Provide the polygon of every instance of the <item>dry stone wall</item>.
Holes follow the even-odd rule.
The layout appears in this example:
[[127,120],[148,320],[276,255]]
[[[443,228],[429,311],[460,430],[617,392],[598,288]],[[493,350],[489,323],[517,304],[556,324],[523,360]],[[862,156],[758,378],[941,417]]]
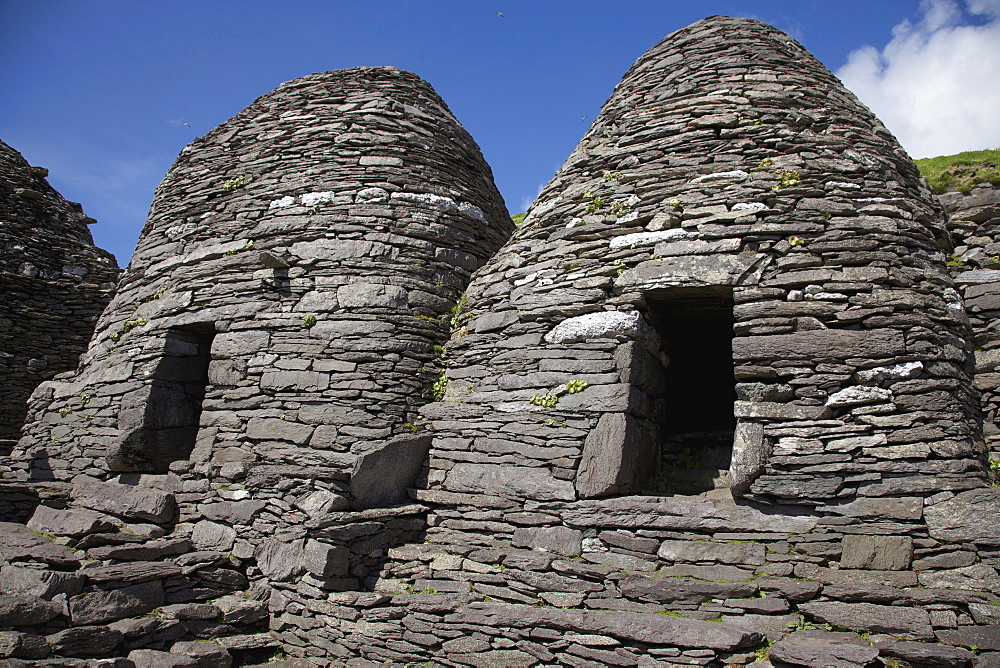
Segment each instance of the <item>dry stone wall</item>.
[[85,215],[80,204],[66,201],[45,181],[48,169],[32,166],[13,148],[0,142],[0,310],[0,453],[8,454],[18,437],[25,417],[27,398],[40,382],[75,368],[92,335],[98,317],[112,296],[119,272],[113,256],[95,246],[87,225],[97,222]]
[[[429,86],[411,74],[388,68],[363,68],[314,75],[286,83],[184,150],[156,192],[148,222],[116,297],[102,316],[91,348],[74,378],[41,386],[32,399],[29,424],[16,458],[22,477],[62,479],[80,473],[99,477],[106,471],[223,473],[228,480],[270,466],[310,469],[345,505],[353,500],[345,483],[359,455],[384,447],[391,436],[408,433],[417,407],[428,400],[452,307],[473,271],[505,241],[513,226],[476,145]],[[370,491],[362,505],[381,503],[378,490]],[[405,443],[394,450],[420,449],[420,443]]]
[[983,184],[966,194],[957,192],[947,193],[940,197],[949,215],[949,228],[955,240],[955,248],[948,261],[949,270],[962,294],[974,333],[975,357],[975,386],[981,395],[984,435],[992,459],[1000,460],[1000,378],[997,371],[1000,360],[1000,335],[996,324],[1000,315],[1000,191],[988,184]]
[[[943,210],[890,134],[831,74],[785,34],[753,20],[712,17],[666,37],[629,71],[590,130],[506,244],[506,215],[474,146],[428,89],[412,76],[381,68],[315,75],[282,86],[184,153],[161,187],[138,253],[77,377],[40,387],[14,470],[25,481],[5,484],[0,573],[0,652],[19,659],[117,657],[121,666],[251,664],[282,648],[290,665],[653,666],[986,666],[1000,662],[999,494],[990,485],[976,388],[984,392],[988,439],[993,428],[990,229],[993,201],[984,191],[945,199],[959,246],[952,248]],[[197,395],[183,392],[206,373],[193,450],[159,464],[138,446],[179,422],[171,411]],[[455,329],[445,350],[432,349],[445,323]]]

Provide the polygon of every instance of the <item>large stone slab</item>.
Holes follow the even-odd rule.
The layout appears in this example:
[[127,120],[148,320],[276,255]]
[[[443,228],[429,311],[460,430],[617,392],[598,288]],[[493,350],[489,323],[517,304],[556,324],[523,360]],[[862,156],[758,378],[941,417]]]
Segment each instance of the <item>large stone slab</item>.
[[425,462],[433,438],[429,435],[405,435],[396,437],[385,443],[360,455],[356,461],[351,476],[351,490],[355,505],[360,510],[397,505],[409,501],[407,490],[415,485],[415,481]]
[[84,579],[83,574],[20,567],[13,564],[6,564],[0,570],[0,590],[8,594],[39,598],[48,600],[58,594],[76,595],[82,590]]
[[744,278],[762,255],[755,253],[742,253],[738,254],[722,254],[706,256],[684,256],[664,258],[642,262],[634,268],[626,270],[616,281],[616,288],[639,288],[645,290],[674,287],[708,286],[712,287],[741,284],[751,284],[757,281],[752,279],[748,281]]
[[948,500],[924,508],[924,515],[930,535],[940,541],[959,543],[975,543],[991,545],[1000,545],[1000,524],[995,520],[1000,514],[1000,488],[989,487],[962,492]]
[[572,482],[555,478],[547,469],[495,464],[460,463],[455,465],[446,477],[445,486],[446,491],[465,493],[475,493],[506,497],[521,498],[550,501],[575,499],[575,494]]
[[854,633],[832,633],[821,631],[802,631],[788,636],[771,647],[768,651],[768,658],[796,666],[820,666],[832,668],[851,668],[859,666],[871,666],[882,665],[876,661],[880,652]]
[[733,543],[667,540],[662,543],[656,555],[662,559],[673,562],[709,562],[713,561],[728,564],[762,565],[765,560],[765,548],[763,544],[750,542],[742,543]]
[[286,581],[291,579],[302,572],[304,568],[304,540],[299,540],[289,543],[285,543],[269,538],[262,541],[256,552],[256,558],[260,569],[269,579],[279,581]]
[[445,617],[447,623],[480,625],[495,628],[551,628],[587,634],[601,634],[629,640],[659,645],[665,642],[679,647],[704,648],[720,651],[730,651],[754,647],[764,639],[762,634],[725,623],[710,622],[669,616],[615,611],[564,609],[512,604],[474,602]]
[[79,565],[79,561],[73,552],[64,546],[53,543],[48,539],[32,532],[29,528],[21,524],[0,522],[0,558],[10,562],[39,562],[62,568],[75,568]]
[[0,595],[0,627],[7,628],[42,624],[51,620],[61,614],[62,607],[56,603],[26,596]]
[[594,498],[612,494],[639,490],[648,477],[649,471],[643,471],[643,463],[651,461],[654,456],[657,445],[654,434],[643,428],[640,422],[632,416],[618,412],[603,414],[594,428],[590,430],[584,444],[583,453],[575,483],[576,489],[582,498]]
[[712,582],[680,578],[633,576],[622,580],[619,587],[623,596],[661,603],[675,603],[698,604],[715,599],[744,598],[756,595],[758,589],[755,584],[746,582]]
[[854,569],[887,570],[905,570],[911,565],[913,553],[913,539],[907,536],[846,535],[842,541],[841,568]]
[[54,653],[61,656],[80,657],[98,657],[110,655],[125,637],[121,632],[105,626],[85,626],[81,627],[72,627],[47,636],[46,639]]
[[84,480],[74,484],[71,495],[74,502],[87,508],[130,519],[149,521],[157,523],[169,522],[174,517],[176,506],[173,495],[154,489],[94,480]]
[[802,512],[778,507],[774,511],[766,512],[750,506],[700,497],[649,497],[636,496],[597,500],[587,500],[564,506],[559,512],[565,523],[575,526],[588,527],[666,529],[672,530],[784,532],[807,533],[814,528],[818,520],[815,516],[793,513]]
[[89,534],[110,531],[114,531],[115,525],[107,515],[90,510],[79,508],[64,510],[59,510],[43,505],[38,505],[26,525],[29,529],[45,534],[78,538]]
[[794,333],[733,338],[733,358],[738,362],[757,360],[826,358],[831,359],[844,359],[853,357],[870,358],[893,357],[907,353],[902,332],[888,329],[864,330],[838,330],[827,329],[802,331]]
[[861,632],[887,633],[917,640],[933,639],[934,634],[927,611],[923,609],[897,606],[887,606],[865,603],[819,602],[799,604],[799,611],[819,621]]
[[159,580],[153,580],[115,589],[85,593],[70,600],[70,615],[72,624],[76,626],[93,625],[144,614],[163,604],[164,600],[163,586]]

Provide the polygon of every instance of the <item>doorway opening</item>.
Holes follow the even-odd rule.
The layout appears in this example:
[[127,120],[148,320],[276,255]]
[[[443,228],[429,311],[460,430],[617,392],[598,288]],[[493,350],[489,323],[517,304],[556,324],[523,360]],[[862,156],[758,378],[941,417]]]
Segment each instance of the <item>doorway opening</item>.
[[736,399],[732,346],[734,321],[732,293],[730,287],[674,290],[647,296],[648,318],[661,337],[661,350],[669,361],[665,369],[659,429],[658,491],[686,495],[710,494],[715,490],[728,490],[735,427],[734,406]]
[[[171,462],[189,458],[195,446],[208,380],[208,371],[215,330],[213,323],[201,323],[170,328],[164,336],[163,350],[152,372],[149,387],[129,401],[140,413],[135,421],[137,428],[131,429],[108,455],[108,465],[111,470],[153,473],[167,473]],[[126,415],[130,409],[127,404],[124,408]]]

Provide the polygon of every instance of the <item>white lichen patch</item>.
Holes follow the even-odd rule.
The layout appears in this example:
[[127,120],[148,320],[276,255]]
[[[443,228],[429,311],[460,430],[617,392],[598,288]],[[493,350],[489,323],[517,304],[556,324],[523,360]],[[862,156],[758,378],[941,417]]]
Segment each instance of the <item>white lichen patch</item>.
[[693,184],[707,182],[725,180],[742,180],[748,178],[749,174],[742,170],[731,170],[733,171],[720,172],[709,174],[705,174],[692,179],[689,183]]
[[328,191],[316,192],[306,193],[299,196],[299,200],[302,206],[310,207],[319,204],[333,201],[335,196],[334,192]]
[[650,328],[638,311],[604,311],[568,318],[560,323],[543,337],[547,343],[570,343],[599,338],[616,338],[620,336],[640,340],[645,339],[651,335]]
[[908,379],[918,377],[923,369],[923,363],[919,361],[913,361],[869,369],[860,370],[856,372],[856,376],[859,381],[864,383],[873,382],[880,382],[886,380]]
[[888,389],[875,387],[850,387],[839,391],[829,396],[826,401],[825,405],[829,407],[842,407],[859,405],[879,402],[890,401],[893,397],[892,391]]
[[858,184],[847,182],[832,181],[825,184],[827,186],[832,188],[849,189],[858,190],[862,187]]
[[269,206],[269,209],[274,209],[287,208],[295,205],[296,201],[296,198],[291,196],[286,196],[276,200],[272,201]]
[[674,241],[692,239],[697,237],[696,233],[680,228],[671,229],[653,232],[645,232],[629,234],[616,237],[610,240],[609,245],[609,250],[616,250],[632,246],[652,245],[658,242],[667,240]]
[[443,212],[457,213],[473,219],[485,222],[485,216],[480,208],[468,203],[456,201],[450,198],[429,193],[392,193],[391,200],[425,205]]
[[732,211],[755,211],[765,209],[766,207],[765,203],[755,202],[750,203],[738,203],[732,206]]

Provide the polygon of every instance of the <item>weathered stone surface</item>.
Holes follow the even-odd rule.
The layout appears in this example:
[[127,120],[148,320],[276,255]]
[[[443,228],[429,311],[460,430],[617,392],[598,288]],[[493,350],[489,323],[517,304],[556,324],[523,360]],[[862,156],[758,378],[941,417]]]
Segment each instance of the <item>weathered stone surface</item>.
[[123,633],[105,626],[82,626],[69,628],[47,636],[46,639],[55,655],[75,657],[97,657],[110,655],[123,639]]
[[841,668],[851,668],[857,666],[872,666],[879,665],[876,660],[879,655],[879,650],[871,646],[860,637],[854,634],[816,631],[801,631],[786,637],[769,648],[768,655],[770,659],[798,666],[819,666]]
[[188,656],[184,656],[164,651],[143,649],[129,651],[127,658],[132,662],[136,668],[174,668],[194,666],[199,666],[198,662],[196,658]]
[[215,640],[206,642],[192,641],[181,641],[173,644],[169,650],[171,654],[192,658],[196,660],[195,665],[201,668],[208,668],[213,665],[222,668],[229,668],[232,664],[232,657],[225,647]]
[[204,520],[197,523],[193,529],[191,538],[194,548],[198,550],[212,550],[222,552],[229,552],[232,548],[236,538],[236,531],[231,527],[210,521]]
[[915,665],[923,665],[946,666],[958,668],[969,668],[975,663],[975,654],[963,648],[951,647],[946,645],[907,641],[878,640],[875,645],[881,656],[897,658]]
[[565,500],[575,498],[573,484],[568,481],[556,479],[544,469],[490,464],[458,463],[448,474],[445,484],[446,490],[462,493],[478,493],[505,497],[528,498],[540,500]]
[[936,632],[938,640],[947,644],[966,647],[976,647],[983,651],[995,651],[1000,650],[1000,626],[990,625],[988,626],[967,626],[956,629],[941,629]]
[[317,576],[324,577],[342,577],[347,575],[349,567],[350,551],[347,547],[327,544],[316,540],[308,540],[304,546],[302,563],[305,570]]
[[604,500],[587,500],[564,508],[559,512],[567,524],[584,527],[595,526],[609,528],[692,529],[726,531],[785,531],[808,532],[816,525],[817,519],[805,514],[775,513],[764,512],[749,506],[739,506],[703,498],[685,497],[621,497]]
[[173,577],[181,574],[181,568],[175,564],[162,562],[134,562],[102,567],[90,568],[80,571],[80,577],[84,576],[91,582],[102,583],[134,583]]
[[76,595],[81,591],[84,580],[83,574],[20,567],[12,564],[6,564],[0,568],[0,590],[8,594],[39,598],[49,600],[58,594]]
[[114,530],[115,526],[110,517],[94,511],[83,509],[57,510],[44,505],[39,505],[26,525],[30,529],[39,533],[78,538],[88,534]]
[[399,436],[380,446],[361,455],[357,460],[351,475],[351,487],[356,507],[361,510],[379,507],[387,507],[403,503],[408,500],[407,489],[412,487],[426,459],[431,441],[431,435]]
[[166,522],[172,519],[176,510],[176,504],[172,495],[153,489],[93,480],[85,480],[73,484],[72,497],[75,502],[84,507],[126,518],[156,522]]
[[755,595],[758,590],[756,585],[752,583],[711,582],[669,577],[650,577],[639,576],[627,578],[620,583],[619,588],[624,596],[662,603],[702,603],[713,599],[736,598],[743,598]]
[[45,538],[34,533],[24,525],[4,522],[0,522],[0,556],[9,562],[21,562],[34,561],[48,564],[58,567],[76,567],[78,562],[73,552],[64,546],[56,544]]
[[757,543],[730,543],[679,541],[669,540],[663,542],[657,552],[657,556],[667,561],[678,562],[698,562],[713,561],[729,564],[737,564],[760,565],[764,563],[765,557],[765,548],[763,544]]
[[902,536],[884,536],[848,535],[842,540],[843,550],[840,563],[842,568],[870,569],[875,570],[904,570],[910,567],[913,554],[913,542],[910,537]]
[[92,558],[143,561],[151,561],[174,555],[182,554],[193,548],[190,539],[179,538],[173,539],[155,540],[136,545],[111,545],[92,548],[87,551],[88,556]]
[[655,437],[651,430],[645,428],[634,418],[623,413],[606,413],[601,416],[595,428],[590,431],[584,444],[583,453],[575,483],[575,487],[581,498],[592,498],[641,489],[649,475],[642,472],[643,464],[649,461],[656,449]]
[[544,336],[547,342],[557,344],[573,343],[590,339],[607,338],[615,339],[619,337],[637,340],[645,340],[652,336],[651,328],[637,311],[602,311],[578,316],[564,320]]
[[938,540],[957,543],[972,542],[993,545],[1000,545],[1000,526],[994,521],[1000,511],[1000,491],[996,488],[983,488],[962,492],[950,499],[924,508],[924,515],[930,535]]
[[257,550],[255,556],[262,572],[270,579],[280,581],[286,581],[301,573],[303,569],[304,549],[304,541],[299,540],[289,543],[285,543],[272,539],[264,539]]
[[722,651],[730,651],[754,646],[762,640],[761,634],[723,623],[704,622],[681,618],[625,612],[550,609],[531,606],[475,602],[458,610],[444,619],[449,623],[477,624],[492,627],[530,628],[541,627],[560,629],[582,633],[597,633],[640,642],[659,643],[666,637],[676,646],[706,648]]
[[7,628],[13,627],[30,626],[45,623],[59,615],[62,610],[61,606],[53,602],[33,598],[26,596],[0,595],[0,626]]
[[906,350],[902,334],[894,330],[880,329],[876,330],[815,330],[788,334],[748,337],[736,337],[733,341],[733,356],[736,361],[779,359],[811,359],[820,354],[825,358],[844,359],[852,357],[887,358],[905,354]]
[[928,614],[925,610],[917,608],[886,606],[864,603],[815,602],[799,604],[800,611],[822,622],[858,631],[867,631],[885,633],[921,640],[933,638],[934,634]]
[[0,659],[12,658],[29,659],[43,659],[49,656],[50,650],[48,645],[43,637],[36,635],[11,631],[0,631]]
[[515,528],[511,544],[515,547],[524,547],[551,552],[570,557],[575,557],[581,555],[582,545],[582,532],[564,527],[546,527],[542,528]]
[[163,585],[158,581],[150,581],[110,590],[85,593],[70,600],[70,617],[74,626],[82,626],[102,623],[144,614],[163,604]]

